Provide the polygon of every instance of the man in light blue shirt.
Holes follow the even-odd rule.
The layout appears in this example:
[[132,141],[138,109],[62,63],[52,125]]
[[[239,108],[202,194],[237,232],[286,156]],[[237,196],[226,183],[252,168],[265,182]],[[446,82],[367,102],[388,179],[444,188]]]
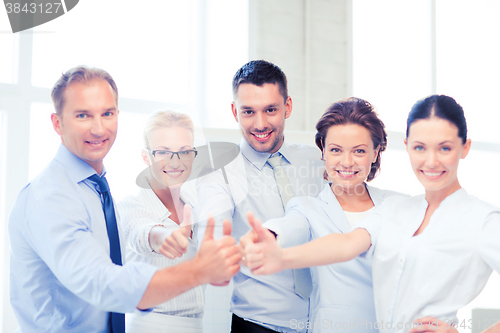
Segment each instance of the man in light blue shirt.
[[54,128],[61,137],[62,144],[54,159],[42,173],[21,190],[9,219],[9,232],[11,244],[11,302],[22,332],[112,332],[109,312],[121,313],[147,309],[164,302],[196,286],[207,283],[220,284],[229,279],[238,271],[240,256],[227,224],[223,239],[215,241],[212,236],[213,222],[205,236],[199,252],[193,260],[171,267],[160,270],[148,264],[136,262],[124,265],[114,264],[110,258],[109,215],[103,211],[100,192],[107,192],[89,177],[96,175],[105,178],[103,160],[116,138],[118,110],[118,94],[115,82],[107,72],[96,68],[76,67],[63,74],[53,88],[52,95],[56,111],[51,117]]
[[[284,205],[283,194],[278,188],[273,168],[267,159],[281,154],[281,165],[291,185],[294,196],[317,196],[323,187],[322,173],[324,169],[319,150],[312,146],[289,144],[285,143],[283,134],[285,121],[292,113],[292,99],[288,96],[286,76],[279,67],[266,61],[259,60],[246,63],[235,75],[233,81],[233,94],[232,113],[239,125],[243,136],[240,146],[241,152],[240,156],[224,167],[224,171],[214,172],[200,179],[198,186],[198,198],[197,216],[206,217],[208,213],[214,214],[219,220],[228,219],[233,223],[233,236],[238,239],[250,229],[245,216],[250,209],[261,221],[284,216]],[[309,298],[296,294],[294,272],[288,270],[269,276],[254,276],[245,266],[234,278],[234,290],[231,302],[232,322],[232,332],[302,332],[308,319]]]

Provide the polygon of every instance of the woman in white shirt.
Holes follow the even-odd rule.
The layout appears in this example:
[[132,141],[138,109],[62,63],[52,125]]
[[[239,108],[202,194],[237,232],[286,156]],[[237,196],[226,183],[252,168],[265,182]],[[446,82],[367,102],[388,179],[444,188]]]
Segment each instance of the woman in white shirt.
[[[142,152],[143,161],[149,167],[144,177],[138,177],[138,185],[142,187],[136,196],[127,197],[117,205],[120,216],[121,231],[127,240],[126,260],[146,262],[162,268],[175,265],[193,258],[197,251],[196,235],[197,229],[189,224],[190,211],[184,207],[188,200],[181,192],[181,187],[191,174],[193,162],[198,152],[193,146],[194,125],[188,115],[172,111],[157,111],[149,117],[144,130],[144,144],[145,148]],[[204,304],[204,285],[190,290],[167,302],[155,307],[150,314],[127,316],[127,333],[144,332],[202,333],[202,319]],[[179,232],[188,236],[186,249],[179,253],[180,258],[171,259],[164,256],[166,247],[171,252],[176,250],[171,248],[167,240]]]
[[[373,257],[373,278],[377,319],[377,325],[381,332],[398,332],[449,331],[454,330],[450,323],[459,324],[455,313],[477,296],[486,283],[493,269],[500,273],[500,210],[495,207],[468,194],[460,185],[457,175],[459,161],[467,156],[472,142],[466,136],[467,130],[463,110],[452,97],[441,95],[434,95],[416,103],[409,114],[405,142],[413,171],[425,189],[425,194],[410,198],[390,197],[353,231],[346,234],[332,234],[298,247],[281,250],[272,236],[251,218],[260,242],[246,246],[246,261],[255,274],[268,274],[284,269],[322,265],[351,260],[362,253],[364,257]],[[464,323],[470,327],[475,323]]]
[[[381,154],[386,148],[387,138],[383,122],[378,117],[372,105],[363,99],[350,98],[332,104],[325,112],[317,123],[316,143],[322,153],[326,168],[324,177],[328,182],[318,197],[295,197],[287,204],[285,217],[267,221],[264,226],[277,234],[280,246],[293,246],[334,233],[346,233],[352,231],[358,222],[373,212],[375,206],[380,204],[387,198],[398,193],[379,189],[366,184],[378,174],[381,161]],[[371,270],[371,258],[358,258],[354,260],[340,264],[316,267],[311,269],[313,287],[311,295],[311,307],[309,325],[313,332],[323,332],[338,329],[353,329],[357,331],[378,332],[374,327],[366,327],[365,323],[376,322]]]

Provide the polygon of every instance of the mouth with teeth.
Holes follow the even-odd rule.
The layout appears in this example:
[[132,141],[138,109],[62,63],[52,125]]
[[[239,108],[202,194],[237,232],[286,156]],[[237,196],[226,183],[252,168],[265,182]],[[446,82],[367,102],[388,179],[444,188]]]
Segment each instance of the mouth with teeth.
[[272,130],[271,132],[263,133],[251,133],[257,141],[262,142],[263,142],[267,141],[270,137],[272,133]]
[[435,172],[420,170],[425,177],[429,179],[436,179],[438,178],[446,172],[444,171]]
[[85,141],[86,143],[87,144],[94,148],[99,148],[103,146],[104,144],[108,139],[104,139],[106,140],[94,141]]
[[176,178],[181,176],[181,174],[185,171],[183,170],[167,171],[164,170],[163,173],[164,173],[170,177],[172,178]]
[[337,174],[342,178],[354,178],[359,172],[360,171],[348,170],[336,170]]

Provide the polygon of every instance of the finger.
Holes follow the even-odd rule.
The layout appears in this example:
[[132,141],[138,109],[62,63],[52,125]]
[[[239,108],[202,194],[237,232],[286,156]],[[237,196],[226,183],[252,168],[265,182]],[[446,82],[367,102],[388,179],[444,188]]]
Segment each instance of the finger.
[[266,271],[264,266],[259,266],[261,267],[257,267],[253,269],[252,268],[252,273],[255,275],[266,275]]
[[206,228],[204,235],[203,240],[213,240],[213,235],[215,223],[213,216],[209,216],[207,223]]
[[232,226],[230,221],[226,219],[226,220],[223,221],[223,235],[225,235],[230,236],[232,231]]
[[174,258],[178,257],[182,256],[172,249],[170,249],[168,250],[163,247],[161,248],[160,249],[160,253],[167,257],[167,258],[172,259],[176,259]]
[[174,240],[172,245],[174,245],[179,252],[185,253],[189,243],[189,241],[187,237],[184,233],[177,233],[173,232],[172,235],[173,240]]
[[236,240],[233,237],[229,236],[224,236],[215,242],[221,247],[227,247],[232,246],[236,244]]

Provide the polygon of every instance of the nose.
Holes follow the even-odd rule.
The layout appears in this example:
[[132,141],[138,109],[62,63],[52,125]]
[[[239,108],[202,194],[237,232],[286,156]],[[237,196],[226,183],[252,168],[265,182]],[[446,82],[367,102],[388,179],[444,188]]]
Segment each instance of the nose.
[[176,154],[174,154],[167,162],[169,166],[169,167],[174,168],[178,168],[180,165],[180,160],[178,155]]
[[438,156],[436,151],[429,151],[426,162],[426,166],[429,168],[435,168],[437,167],[439,163]]
[[266,115],[265,114],[261,112],[257,112],[255,118],[255,120],[254,125],[256,130],[262,131],[266,130],[268,126],[267,119]]
[[341,160],[341,165],[346,168],[352,167],[354,163],[353,159],[350,153],[344,153]]
[[91,134],[93,134],[95,136],[102,136],[104,133],[104,128],[102,122],[102,118],[99,116],[95,116],[92,121]]

